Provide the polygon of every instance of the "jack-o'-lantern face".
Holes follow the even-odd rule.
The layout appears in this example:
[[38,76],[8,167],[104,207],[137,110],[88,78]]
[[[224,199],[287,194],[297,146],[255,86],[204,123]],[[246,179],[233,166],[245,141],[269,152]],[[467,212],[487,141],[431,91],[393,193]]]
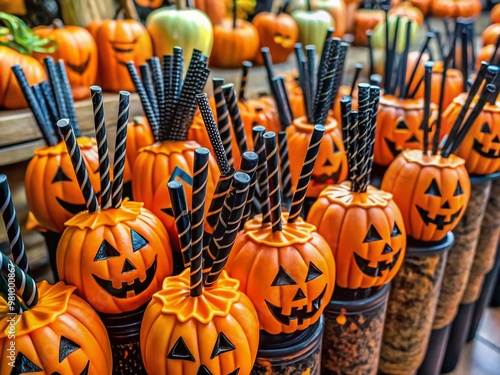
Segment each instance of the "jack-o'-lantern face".
[[482,135],[482,141],[480,141],[476,138],[474,138],[473,143],[473,150],[481,156],[485,158],[492,159],[500,159],[500,139],[497,132],[494,132],[495,128],[495,125],[491,125],[487,122],[484,122],[480,129],[480,135]]
[[422,150],[405,150],[390,166],[386,172],[381,185],[382,189],[393,194],[394,199],[401,211],[408,236],[420,241],[441,241],[449,231],[453,230],[460,220],[464,213],[470,196],[470,180],[465,165],[465,161],[453,154],[446,158],[439,155],[423,155]]
[[[160,221],[147,210],[142,208],[142,203],[126,201],[121,208],[104,210],[93,214],[85,212],[76,216],[66,223],[68,227],[64,232],[58,247],[57,269],[61,280],[76,286],[78,294],[83,297],[98,311],[106,313],[116,313],[135,310],[148,301],[154,293],[158,291],[164,278],[172,273],[172,258],[169,238]],[[79,259],[79,264],[76,268],[73,259]]]
[[[423,112],[424,103],[423,99],[399,99],[391,95],[385,95],[380,98],[379,113],[377,118],[376,139],[374,149],[374,161],[377,165],[387,166],[405,149],[422,149],[424,130],[422,126]],[[430,125],[435,121],[437,105],[431,103],[431,116],[429,122],[429,143],[431,145],[435,127]]]
[[[337,126],[336,120],[328,116],[325,126],[325,133],[319,149],[318,154],[311,177],[311,181],[307,190],[306,197],[317,197],[326,186],[342,182],[347,178],[348,168],[346,155],[341,138],[340,130]],[[299,178],[302,167],[306,154],[313,126],[307,123],[306,119],[302,117],[293,121],[293,125],[287,128],[288,143],[292,184],[296,185]]]
[[[65,144],[62,142],[55,146],[43,148],[35,151],[35,156],[29,163],[25,178],[26,195],[29,207],[40,224],[49,231],[61,233],[64,229],[64,223],[76,214],[87,209],[68,153]],[[99,159],[95,139],[81,137],[77,139],[92,186],[96,192],[100,192]]]

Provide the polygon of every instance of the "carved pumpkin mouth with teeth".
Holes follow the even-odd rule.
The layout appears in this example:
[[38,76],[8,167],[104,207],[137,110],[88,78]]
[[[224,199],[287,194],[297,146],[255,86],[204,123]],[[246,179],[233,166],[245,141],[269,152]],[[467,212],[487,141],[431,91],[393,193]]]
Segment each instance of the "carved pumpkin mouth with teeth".
[[[393,257],[392,261],[378,261],[376,267],[370,266],[371,261],[362,257],[356,253],[353,253],[357,265],[363,273],[369,276],[374,277],[378,277],[382,276],[384,271],[391,271],[397,263],[401,254],[401,248]],[[392,252],[392,249],[389,251]]]
[[[495,150],[494,149],[490,149],[487,151],[483,151],[483,144],[478,141],[478,140],[474,139],[473,144],[473,150],[479,154],[480,156],[491,159],[499,159],[500,157],[500,148]],[[492,141],[492,143],[495,143],[500,144],[500,140],[497,135]]]
[[451,214],[449,220],[446,220],[447,215],[443,215],[437,214],[434,219],[429,217],[429,211],[424,209],[416,204],[416,207],[423,221],[426,225],[435,224],[439,230],[443,230],[445,226],[453,224],[460,215],[463,209],[463,206],[458,209],[455,213]]

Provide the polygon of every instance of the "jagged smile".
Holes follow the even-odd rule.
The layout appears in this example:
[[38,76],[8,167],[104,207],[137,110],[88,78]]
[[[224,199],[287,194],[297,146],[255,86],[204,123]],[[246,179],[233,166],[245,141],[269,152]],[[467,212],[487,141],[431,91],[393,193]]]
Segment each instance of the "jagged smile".
[[439,230],[443,230],[445,226],[453,223],[456,219],[461,214],[463,207],[459,209],[454,213],[450,215],[450,219],[447,221],[445,221],[447,215],[436,215],[434,219],[429,218],[429,211],[425,210],[416,204],[416,207],[422,219],[427,226],[431,223],[436,225]]
[[290,325],[291,320],[298,320],[298,324],[301,325],[305,319],[309,319],[313,317],[318,311],[320,307],[322,299],[326,292],[327,284],[319,296],[312,301],[312,306],[311,311],[307,311],[308,305],[306,304],[301,308],[297,307],[293,307],[289,315],[282,314],[283,308],[277,306],[266,300],[265,301],[271,313],[280,324]]
[[354,253],[354,256],[356,263],[361,271],[365,274],[372,277],[377,277],[382,276],[383,271],[390,270],[395,266],[398,260],[401,253],[401,248],[393,257],[392,261],[380,261],[377,263],[377,267],[373,267],[369,266],[371,261],[366,259],[362,257],[356,253]]
[[473,146],[473,150],[475,151],[483,157],[491,159],[496,159],[500,158],[500,149],[498,150],[490,150],[486,152],[482,151],[482,147],[483,147],[481,143],[475,139],[474,138]]
[[335,184],[339,182],[339,180],[341,173],[341,169],[339,166],[339,169],[333,173],[331,174],[326,174],[316,175],[312,174],[311,176],[312,184],[313,186],[319,184]]
[[149,286],[154,278],[156,272],[157,262],[157,255],[152,264],[146,271],[146,276],[145,280],[141,282],[138,276],[132,283],[122,282],[122,288],[116,288],[112,286],[112,281],[103,279],[93,274],[92,275],[98,284],[112,296],[118,298],[126,298],[129,291],[133,291],[135,295],[137,295],[145,291]]

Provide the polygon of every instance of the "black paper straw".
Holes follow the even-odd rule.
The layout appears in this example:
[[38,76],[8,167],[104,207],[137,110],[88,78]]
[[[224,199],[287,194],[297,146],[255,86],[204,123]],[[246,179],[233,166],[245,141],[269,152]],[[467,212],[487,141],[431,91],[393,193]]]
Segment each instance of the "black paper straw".
[[399,95],[400,99],[404,99],[406,91],[406,77],[408,61],[408,57],[410,45],[411,28],[412,22],[408,21],[406,25],[405,44],[403,55],[401,57],[401,61],[400,65],[401,67],[399,83]]
[[413,68],[409,79],[407,85],[405,92],[404,97],[408,97],[410,88],[413,82],[421,60],[423,56],[423,55],[427,49],[430,41],[431,40],[435,37],[435,33],[429,31],[426,35],[426,39],[422,45],[419,51],[419,53],[417,59]]
[[104,115],[104,111],[102,93],[102,89],[98,86],[90,86],[94,115],[94,123],[96,135],[96,139],[98,143],[99,166],[101,193],[101,208],[106,209],[111,207],[111,199],[112,187],[110,177],[110,169],[108,148]]
[[261,53],[268,78],[268,81],[270,85],[270,89],[273,96],[274,97],[276,96],[274,90],[272,83],[272,80],[274,76],[273,65],[269,48],[268,47],[264,47],[262,48],[261,49]]
[[340,45],[339,57],[337,67],[334,73],[334,82],[330,108],[334,109],[334,103],[337,99],[338,93],[343,79],[344,71],[344,66],[346,58],[349,45],[348,43],[342,42]]
[[226,104],[228,107],[232,125],[237,144],[239,149],[240,155],[243,155],[244,152],[248,151],[248,147],[245,133],[244,126],[241,116],[238,105],[238,101],[235,93],[233,84],[222,85],[222,92],[224,96]]
[[374,58],[372,42],[371,38],[373,33],[372,30],[367,30],[366,33],[367,40],[369,53],[369,75],[371,76],[375,73],[374,62]]
[[376,126],[378,114],[378,109],[381,91],[379,86],[374,85],[370,85],[370,100],[371,114],[369,134],[369,146],[367,158],[367,168],[366,179],[364,187],[365,192],[369,185],[370,185],[373,166],[374,154],[374,147],[376,135]]
[[248,74],[251,67],[252,67],[252,63],[249,61],[244,61],[242,64],[242,75],[240,87],[240,90],[238,98],[239,101],[244,102],[246,99],[245,92],[246,94],[246,87],[248,78]]
[[[40,88],[41,88],[50,117],[50,124],[52,129],[56,123],[60,118],[58,113],[57,108],[50,84],[46,81],[40,82]],[[54,132],[59,140],[63,140],[59,132]]]
[[229,116],[229,112],[226,100],[224,96],[223,91],[224,79],[218,78],[213,78],[213,85],[214,97],[216,105],[217,117],[217,125],[220,136],[225,152],[230,167],[234,165],[234,159],[232,149],[232,142],[231,125]]
[[43,121],[48,127],[52,123],[51,120],[48,108],[47,103],[43,94],[40,84],[38,84],[31,87],[32,92],[36,99],[41,110],[41,112],[43,116]]
[[468,38],[467,29],[463,29],[461,35],[461,45],[462,43],[461,56],[462,61],[461,64],[461,69],[463,80],[463,91],[466,92],[467,90],[467,82],[469,73],[468,72]]
[[54,61],[52,57],[44,57],[44,62],[51,86],[56,102],[60,118],[61,117],[69,117],[68,111],[66,107],[66,101],[63,89],[63,86],[59,78],[58,70]]
[[163,119],[160,128],[160,135],[159,139],[163,140],[166,139],[167,125],[172,123],[173,119],[172,114],[172,110],[174,102],[172,87],[172,73],[173,55],[164,55],[162,65],[163,84],[164,92],[164,105],[160,107],[160,117]]
[[0,212],[3,218],[11,251],[15,263],[20,267],[22,271],[31,276],[31,274],[27,257],[15,208],[6,175],[0,174]]
[[14,270],[14,283],[16,288],[21,296],[22,300],[26,305],[29,308],[36,305],[38,301],[38,290],[35,282],[30,276],[25,273],[16,265],[4,254],[0,251],[0,269],[5,277],[10,277],[13,268]]
[[176,181],[172,181],[167,184],[173,212],[180,245],[184,269],[185,268],[189,267],[191,254],[191,219],[187,204],[183,183]]
[[363,65],[359,63],[356,63],[354,67],[355,70],[353,75],[352,84],[351,82],[350,96],[353,97],[354,90],[356,86],[356,84],[359,78],[359,76],[363,68]]
[[315,62],[316,50],[314,45],[308,45],[305,47],[306,53],[306,67],[309,74],[309,83],[311,95],[314,97],[315,95],[315,89],[316,85],[315,78],[316,78],[315,73]]
[[279,166],[277,145],[276,134],[273,132],[268,132],[263,135],[266,153],[268,176],[269,192],[270,212],[272,231],[274,232],[282,230],[281,205],[281,195],[279,173]]
[[271,83],[274,87],[274,91],[277,95],[274,97],[276,104],[281,124],[282,131],[292,124],[293,116],[288,110],[289,104],[286,95],[284,79],[281,75],[277,77],[274,77]]
[[112,195],[112,206],[117,209],[121,206],[123,194],[123,182],[125,166],[126,156],[127,125],[128,123],[130,103],[130,93],[126,91],[120,91],[119,96],[119,103],[117,123],[117,129],[115,143],[115,149],[113,167],[113,178],[114,176]]
[[288,223],[293,223],[300,215],[307,190],[318,154],[320,145],[322,140],[325,129],[325,127],[321,125],[315,125],[307,151],[295,192],[293,195],[292,204],[288,219]]
[[325,65],[325,61],[328,57],[330,53],[330,41],[332,38],[334,32],[334,28],[329,28],[326,33],[325,38],[324,44],[322,50],[317,73],[316,82],[319,82],[321,77],[324,73],[322,69]]
[[293,194],[292,189],[289,155],[287,139],[287,135],[286,131],[282,131],[278,133],[278,134],[280,170],[280,178],[282,190],[282,204],[286,210],[289,210]]
[[434,63],[431,61],[425,63],[424,82],[424,111],[422,123],[423,129],[423,152],[426,156],[428,152],[429,140],[429,129],[430,109],[431,99],[432,81],[431,83],[432,75],[432,71]]
[[263,224],[270,222],[269,190],[268,181],[268,173],[266,161],[266,157],[264,141],[263,136],[265,132],[265,128],[262,126],[253,126],[253,138],[254,150],[259,157],[258,167],[257,172],[258,184],[260,195],[260,200],[262,215],[262,220]]
[[81,133],[79,128],[78,121],[74,104],[73,95],[71,90],[71,86],[67,75],[65,65],[63,60],[59,59],[57,66],[57,71],[59,80],[66,104],[66,109],[74,131],[77,138],[81,136]]
[[143,86],[146,92],[148,99],[152,106],[154,114],[155,114],[156,120],[159,124],[160,115],[158,105],[158,103],[153,85],[152,79],[149,67],[147,63],[145,63],[139,66],[140,75],[142,80]]
[[193,297],[201,295],[203,288],[203,274],[202,270],[203,256],[204,215],[208,174],[209,150],[205,148],[197,148],[194,156],[193,179],[192,205],[191,222],[191,239],[192,237],[190,264],[190,295]]
[[259,158],[256,153],[251,151],[246,151],[242,156],[240,171],[249,175],[251,179],[246,203],[240,226],[240,230],[243,229],[246,222],[249,218],[251,214],[252,203],[254,199],[255,187],[257,182],[257,178],[256,174]]

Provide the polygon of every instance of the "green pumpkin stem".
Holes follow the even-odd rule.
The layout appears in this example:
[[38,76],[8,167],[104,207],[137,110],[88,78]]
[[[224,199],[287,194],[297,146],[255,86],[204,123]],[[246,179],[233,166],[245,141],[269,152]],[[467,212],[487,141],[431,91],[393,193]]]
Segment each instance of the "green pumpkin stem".
[[307,10],[307,11],[311,12],[312,10],[311,2],[310,0],[306,0]]

